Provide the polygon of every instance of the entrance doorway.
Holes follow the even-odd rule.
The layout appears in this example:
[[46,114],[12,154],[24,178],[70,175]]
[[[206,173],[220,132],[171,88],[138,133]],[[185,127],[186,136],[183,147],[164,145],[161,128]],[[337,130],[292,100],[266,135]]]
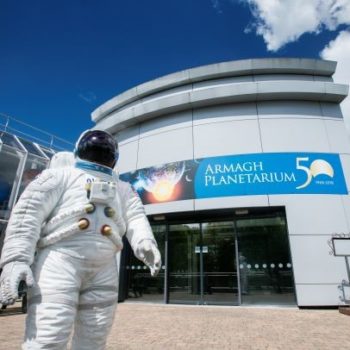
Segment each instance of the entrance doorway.
[[238,305],[239,287],[238,277],[236,269],[236,239],[234,233],[234,229],[233,222],[227,221],[221,221],[219,222],[210,222],[179,224],[169,225],[169,229],[168,242],[169,246],[168,265],[168,284],[169,288],[168,301],[172,303],[220,304],[230,305],[228,304]]
[[240,284],[240,303],[245,305],[258,304],[267,304],[288,305],[295,304],[294,282],[292,269],[286,219],[284,215],[276,214],[269,216],[253,216],[245,218],[236,218],[235,223],[236,232],[238,239],[238,253]]
[[196,221],[186,213],[182,217],[178,214],[164,218],[161,223],[150,221],[162,255],[163,267],[157,278],[151,278],[148,269],[129,252],[126,267],[126,283],[121,280],[121,289],[125,284],[127,297],[135,300],[168,303],[234,305],[270,304],[283,305],[296,305],[286,218],[283,208],[260,208],[256,210],[225,211],[196,213]]
[[164,223],[159,225],[152,225],[152,230],[158,246],[162,259],[162,268],[156,277],[151,276],[148,267],[135,257],[127,240],[124,240],[124,245],[127,249],[124,249],[124,255],[121,260],[124,261],[121,268],[125,269],[121,272],[120,289],[119,293],[125,297],[120,300],[129,299],[134,301],[158,303],[162,303],[166,302],[165,284],[166,280],[165,275],[166,271],[165,262],[166,251],[165,248],[167,227]]

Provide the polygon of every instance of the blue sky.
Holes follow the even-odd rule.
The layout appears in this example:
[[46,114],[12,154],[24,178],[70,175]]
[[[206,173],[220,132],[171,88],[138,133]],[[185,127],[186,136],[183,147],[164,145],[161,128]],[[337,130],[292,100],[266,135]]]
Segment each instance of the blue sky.
[[114,0],[43,0],[23,1],[0,0],[0,112],[14,117],[73,142],[83,130],[92,126],[90,114],[97,107],[114,96],[136,85],[163,75],[192,67],[223,61],[259,57],[322,57],[339,60],[341,64],[338,76],[346,82],[350,81],[350,62],[350,0],[342,0],[133,0],[124,1]]

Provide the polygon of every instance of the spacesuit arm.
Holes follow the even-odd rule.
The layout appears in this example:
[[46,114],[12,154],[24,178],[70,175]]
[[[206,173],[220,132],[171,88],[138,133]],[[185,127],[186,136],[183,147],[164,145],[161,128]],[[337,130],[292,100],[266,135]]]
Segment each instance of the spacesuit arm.
[[14,261],[23,262],[30,266],[33,262],[37,241],[39,240],[41,228],[43,223],[47,218],[57,203],[63,190],[62,181],[62,177],[57,170],[45,170],[33,181],[26,188],[13,210],[7,227],[5,239],[0,262],[0,268],[10,262]]
[[126,226],[127,228],[126,235],[131,246],[135,253],[140,243],[145,240],[151,240],[156,246],[157,244],[145,212],[144,207],[137,193],[134,192],[129,184],[123,183],[125,208]]
[[161,256],[151,228],[145,213],[143,205],[137,193],[132,190],[130,184],[126,189],[126,199],[127,233],[127,237],[130,243],[136,257],[149,267],[152,276],[156,276],[159,272],[161,268]]

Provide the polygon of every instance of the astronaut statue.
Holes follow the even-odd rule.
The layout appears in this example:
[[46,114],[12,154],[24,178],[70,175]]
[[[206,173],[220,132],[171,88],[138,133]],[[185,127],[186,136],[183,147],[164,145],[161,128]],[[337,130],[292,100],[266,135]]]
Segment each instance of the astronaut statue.
[[136,256],[149,267],[153,276],[158,273],[161,265],[161,257],[142,204],[138,196],[127,183],[120,181],[113,170],[118,158],[118,147],[115,140],[109,133],[98,130],[88,130],[82,134],[77,142],[75,150],[75,164],[58,169],[48,169],[42,172],[26,189],[13,210],[7,229],[0,265],[3,269],[0,279],[0,303],[7,305],[16,302],[19,281],[25,280],[29,288],[28,295],[28,311],[23,349],[65,349],[73,327],[72,350],[97,350],[105,348],[107,336],[112,325],[117,302],[118,282],[118,269],[115,254],[123,248],[122,237],[125,233]]

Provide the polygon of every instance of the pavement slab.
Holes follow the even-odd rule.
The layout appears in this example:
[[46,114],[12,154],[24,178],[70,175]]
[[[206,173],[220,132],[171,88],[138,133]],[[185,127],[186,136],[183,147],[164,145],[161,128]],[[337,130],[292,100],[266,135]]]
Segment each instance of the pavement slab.
[[[127,350],[218,349],[251,350],[309,350],[350,349],[350,317],[340,313],[336,309],[328,310],[302,309],[287,307],[233,307],[211,306],[193,306],[135,303],[128,302],[119,304],[115,320],[110,334],[108,338],[107,350]],[[25,316],[20,312],[20,308],[16,306],[0,313],[0,349],[8,350],[19,349],[23,338]]]

